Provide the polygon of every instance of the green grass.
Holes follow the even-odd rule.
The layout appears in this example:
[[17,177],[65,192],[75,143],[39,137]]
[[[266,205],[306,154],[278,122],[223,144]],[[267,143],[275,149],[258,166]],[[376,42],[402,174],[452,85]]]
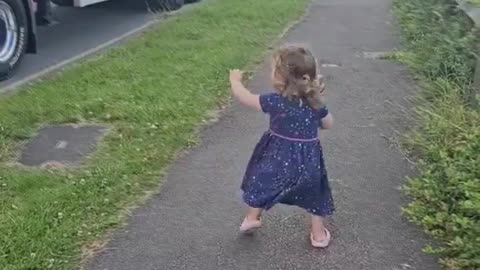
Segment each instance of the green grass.
[[[290,21],[300,16],[309,0],[273,0],[267,1],[251,0],[206,1],[191,11],[168,20],[147,33],[96,59],[85,62],[53,78],[24,89],[16,95],[0,98],[0,270],[71,269],[76,267],[81,259],[82,248],[102,237],[106,231],[120,222],[122,210],[140,200],[146,192],[157,189],[163,172],[177,151],[193,142],[196,127],[206,119],[208,111],[222,103],[228,95],[227,70],[236,67],[244,67],[258,58]],[[40,126],[55,123],[105,123],[113,128],[96,154],[81,168],[60,171],[26,170],[8,165],[12,160],[20,144]]]
[[476,5],[480,5],[480,0],[468,0],[468,2],[469,2]]

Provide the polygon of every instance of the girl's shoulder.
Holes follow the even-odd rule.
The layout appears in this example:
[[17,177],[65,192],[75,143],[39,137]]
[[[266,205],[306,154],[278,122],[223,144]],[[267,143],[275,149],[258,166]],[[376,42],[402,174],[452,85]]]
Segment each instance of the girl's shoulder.
[[274,92],[268,92],[270,93],[261,94],[260,97],[260,104],[263,111],[263,112],[267,113],[271,113],[277,111],[283,107],[284,107],[284,103],[285,99],[281,94]]
[[318,109],[314,109],[308,105],[307,101],[289,98],[275,92],[271,92],[264,94],[260,95],[260,104],[263,112],[272,114],[273,113],[282,113],[286,111],[290,111],[306,113],[310,115],[317,115],[321,118],[324,118],[328,114],[328,110],[325,105]]
[[283,97],[282,95],[276,92],[275,92],[271,91],[273,92],[268,92],[260,95],[260,97],[274,99],[282,99]]

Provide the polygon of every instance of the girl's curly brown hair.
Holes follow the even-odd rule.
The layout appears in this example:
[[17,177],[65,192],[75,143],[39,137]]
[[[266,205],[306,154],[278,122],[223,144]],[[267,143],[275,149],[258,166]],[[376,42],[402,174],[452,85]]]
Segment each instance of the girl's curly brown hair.
[[284,96],[290,98],[298,98],[307,102],[309,106],[317,110],[323,106],[323,94],[325,90],[325,85],[323,82],[323,78],[318,74],[317,67],[317,62],[310,50],[300,46],[291,45],[278,49],[273,56],[273,75],[274,79],[273,86]]

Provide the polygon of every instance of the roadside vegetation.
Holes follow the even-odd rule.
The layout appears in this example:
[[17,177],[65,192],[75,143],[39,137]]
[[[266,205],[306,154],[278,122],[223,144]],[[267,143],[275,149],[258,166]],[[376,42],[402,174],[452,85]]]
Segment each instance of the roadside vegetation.
[[469,2],[473,4],[475,4],[480,5],[480,0],[466,0]]
[[[178,151],[192,143],[196,128],[207,119],[208,112],[217,108],[227,97],[227,70],[234,67],[244,67],[260,57],[288,23],[301,15],[308,0],[240,0],[218,1],[205,1],[187,12],[174,16],[126,44],[94,59],[86,61],[58,75],[23,89],[13,96],[0,97],[0,270],[75,269],[81,260],[83,252],[110,229],[119,223],[124,209],[137,203],[149,192],[157,190],[164,170]],[[108,125],[111,129],[98,150],[81,168],[57,170],[24,169],[10,165],[21,145],[42,125],[60,123],[98,123]]]
[[419,175],[411,180],[405,189],[412,201],[405,209],[406,215],[414,222],[420,225],[440,242],[438,246],[427,247],[425,251],[441,255],[441,263],[448,270],[480,270],[480,113],[470,105],[472,101],[473,78],[477,45],[480,41],[472,30],[472,25],[468,18],[457,8],[454,0],[396,0],[394,11],[403,31],[405,50],[396,54],[400,60],[409,65],[423,89],[417,108],[418,125],[408,138],[407,145],[418,158]]

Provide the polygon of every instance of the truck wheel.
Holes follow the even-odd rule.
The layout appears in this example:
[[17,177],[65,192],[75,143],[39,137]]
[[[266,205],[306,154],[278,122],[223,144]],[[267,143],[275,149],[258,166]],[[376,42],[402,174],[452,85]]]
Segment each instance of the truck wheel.
[[55,5],[59,6],[72,7],[73,5],[73,0],[51,0]]
[[185,0],[185,4],[189,4],[197,2],[200,2],[200,0]]
[[28,33],[28,22],[25,8],[24,7],[22,1],[14,0],[0,0],[0,80],[5,80],[13,73],[20,63],[25,53],[27,47]]

